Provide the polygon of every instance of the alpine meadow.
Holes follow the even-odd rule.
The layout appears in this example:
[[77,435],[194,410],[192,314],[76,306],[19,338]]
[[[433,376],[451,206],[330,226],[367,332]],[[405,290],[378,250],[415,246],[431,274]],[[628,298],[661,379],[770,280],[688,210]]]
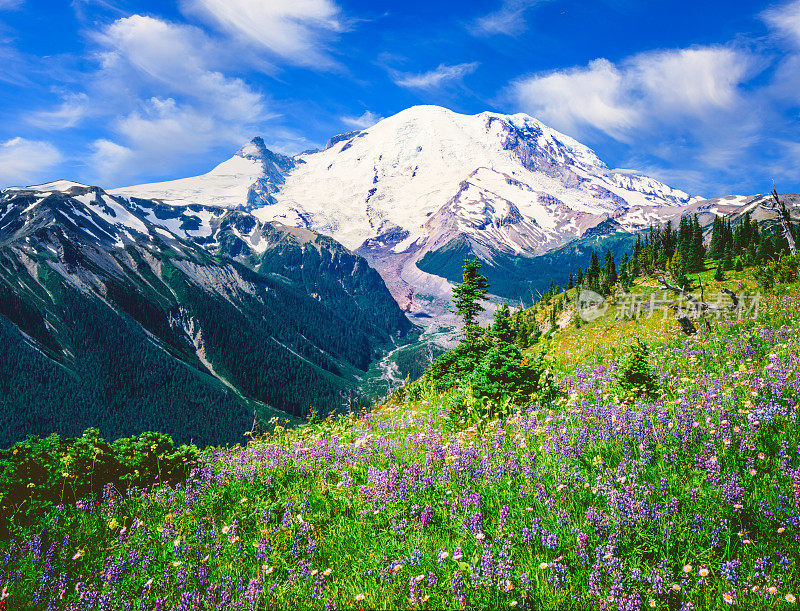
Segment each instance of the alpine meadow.
[[515,0],[444,2],[337,0],[0,1],[0,611],[534,610],[668,611],[787,610],[797,608],[800,591],[800,151],[800,0],[637,3]]

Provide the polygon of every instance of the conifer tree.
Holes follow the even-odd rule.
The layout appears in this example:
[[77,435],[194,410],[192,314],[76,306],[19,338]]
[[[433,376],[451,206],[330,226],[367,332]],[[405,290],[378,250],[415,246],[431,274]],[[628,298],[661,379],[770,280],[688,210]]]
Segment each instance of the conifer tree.
[[453,294],[454,308],[452,312],[463,317],[464,343],[471,343],[476,342],[480,334],[480,328],[477,323],[477,315],[486,309],[479,303],[485,299],[488,289],[488,282],[485,276],[478,273],[482,265],[477,259],[465,258],[462,283],[453,288]]
[[723,230],[722,221],[719,216],[715,216],[713,223],[711,239],[709,247],[709,254],[710,258],[717,260],[721,258],[722,254],[722,234]]
[[694,216],[691,222],[691,244],[690,248],[691,256],[691,269],[696,272],[703,271],[704,267],[705,251],[703,244],[703,234],[697,215]]
[[619,279],[624,289],[630,288],[631,283],[631,272],[630,274],[631,261],[627,252],[626,252],[623,257],[621,264],[620,263]]
[[515,338],[511,322],[509,306],[507,304],[503,304],[496,309],[493,320],[490,332],[491,337],[497,342],[513,343]]
[[596,251],[592,249],[590,257],[590,262],[589,267],[586,273],[586,282],[592,290],[599,291],[599,283],[600,269],[599,262]]
[[606,250],[605,256],[604,267],[605,283],[610,287],[614,285],[618,281],[616,267],[614,258],[610,250]]

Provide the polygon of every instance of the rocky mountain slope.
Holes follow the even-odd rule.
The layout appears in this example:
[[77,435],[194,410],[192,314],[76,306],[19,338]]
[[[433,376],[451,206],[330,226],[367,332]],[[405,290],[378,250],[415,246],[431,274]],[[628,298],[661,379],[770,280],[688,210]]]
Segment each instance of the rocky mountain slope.
[[340,405],[340,392],[352,389],[372,362],[411,327],[373,268],[332,239],[312,232],[258,220],[246,213],[218,207],[188,206],[179,209],[149,200],[117,198],[96,187],[61,181],[44,185],[0,191],[0,399],[4,407],[2,444],[28,433],[51,431],[74,434],[93,424],[115,437],[147,429],[161,430],[181,439],[209,443],[237,441],[253,422],[253,409],[263,417],[281,413],[303,417],[311,404],[322,413]]
[[709,223],[712,215],[756,205],[748,198],[734,196],[717,200],[703,200],[630,170],[611,170],[590,148],[526,115],[505,115],[488,112],[467,116],[434,106],[411,107],[370,127],[331,138],[324,149],[305,152],[291,159],[269,152],[259,137],[205,176],[118,189],[118,195],[152,197],[172,206],[213,205],[249,210],[260,219],[308,229],[328,235],[364,256],[381,274],[396,300],[407,313],[443,321],[449,308],[450,282],[457,278],[464,255],[478,255],[494,288],[503,299],[522,299],[550,284],[553,265],[551,253],[578,239],[603,247],[601,237],[610,237],[618,249],[632,232],[697,211]]
[[[324,150],[304,153],[291,160],[268,152],[259,138],[205,176],[116,190],[119,195],[152,197],[173,205],[210,204],[251,210],[258,218],[306,228],[329,235],[367,258],[381,273],[398,301],[409,313],[431,310],[433,302],[446,301],[450,289],[430,263],[422,272],[417,264],[425,257],[441,251],[471,252],[490,265],[508,258],[529,258],[560,246],[612,217],[624,231],[638,228],[650,221],[653,209],[666,216],[694,201],[688,194],[636,173],[610,170],[589,148],[526,115],[503,115],[486,112],[471,117],[433,106],[413,107],[364,130],[332,138]],[[269,193],[269,200],[251,195],[256,190]]]

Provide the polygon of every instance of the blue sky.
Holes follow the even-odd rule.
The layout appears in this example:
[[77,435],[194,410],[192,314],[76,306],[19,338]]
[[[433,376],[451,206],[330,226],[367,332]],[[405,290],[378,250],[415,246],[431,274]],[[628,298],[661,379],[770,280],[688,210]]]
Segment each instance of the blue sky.
[[686,2],[619,0],[495,0],[453,3],[427,0],[377,3],[351,0],[166,0],[142,3],[129,0],[0,0],[0,186],[67,178],[110,187],[202,173],[228,157],[254,135],[262,135],[270,147],[290,154],[321,145],[332,135],[368,125],[414,104],[439,104],[460,112],[526,112],[592,147],[611,167],[636,169],[700,196],[765,192],[775,183],[781,192],[800,192],[800,0],[779,3],[722,1]]

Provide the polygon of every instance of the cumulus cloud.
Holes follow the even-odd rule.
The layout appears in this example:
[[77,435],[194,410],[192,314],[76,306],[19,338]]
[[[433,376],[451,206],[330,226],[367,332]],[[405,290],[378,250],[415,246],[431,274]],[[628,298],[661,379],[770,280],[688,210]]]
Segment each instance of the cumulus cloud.
[[47,142],[27,139],[16,137],[0,144],[0,185],[27,185],[36,180],[46,180],[52,177],[47,174],[64,159],[58,148]]
[[96,38],[103,48],[101,55],[103,82],[121,86],[123,91],[129,88],[131,72],[135,83],[156,85],[159,94],[184,95],[201,102],[216,115],[226,119],[253,120],[263,114],[263,100],[261,94],[251,89],[242,79],[226,77],[214,67],[218,56],[218,44],[212,41],[200,30],[190,26],[174,24],[147,16],[135,15],[115,21]]
[[184,0],[183,7],[186,12],[199,15],[234,36],[239,37],[295,64],[328,67],[334,64],[327,54],[327,44],[347,27],[339,7],[329,0]]
[[392,77],[396,85],[406,88],[412,89],[433,90],[461,81],[465,76],[474,72],[477,68],[479,64],[474,62],[451,65],[440,64],[436,69],[424,73],[414,74],[392,71]]
[[550,0],[504,0],[500,9],[476,19],[469,28],[474,35],[481,36],[490,36],[499,34],[518,35],[527,28],[524,16],[525,11],[537,5],[545,3]]
[[198,110],[189,104],[181,105],[171,98],[154,98],[148,100],[138,109],[115,120],[112,126],[119,142],[103,139],[95,140],[92,158],[94,169],[103,182],[118,182],[135,176],[140,173],[160,173],[166,167],[181,166],[189,157],[205,153],[221,142],[240,143],[248,137],[235,125],[229,125],[215,117]]
[[511,93],[519,106],[556,128],[576,135],[589,129],[598,130],[618,140],[629,141],[636,131],[688,117],[696,119],[718,117],[717,113],[734,110],[741,101],[740,85],[748,79],[752,61],[746,53],[725,46],[682,49],[639,54],[617,64],[604,59],[594,60],[586,66],[537,74],[520,79],[512,84]]
[[263,95],[239,78],[226,75],[223,71],[228,60],[222,41],[212,39],[199,28],[142,15],[135,15],[115,20],[93,36],[97,69],[85,76],[85,90],[66,95],[62,103],[53,109],[31,113],[27,118],[30,123],[45,128],[71,127],[88,116],[106,120],[111,133],[93,142],[94,181],[117,184],[145,173],[167,174],[186,166],[189,161],[217,146],[233,146],[247,140],[258,125],[276,116],[269,112]]
[[692,192],[708,193],[710,183],[721,189],[734,189],[744,181],[745,169],[752,169],[752,160],[763,156],[762,149],[769,146],[766,126],[773,120],[781,121],[759,96],[764,94],[752,87],[753,78],[765,68],[763,58],[751,51],[731,45],[717,45],[640,53],[617,62],[599,58],[583,66],[526,76],[513,82],[507,92],[517,107],[554,127],[590,144],[615,141],[625,166],[643,168],[663,180],[679,177],[679,186]]
[[373,111],[366,110],[363,114],[357,117],[347,116],[342,116],[341,121],[349,127],[360,130],[369,128],[370,127],[383,119],[384,117],[372,112]]
[[639,112],[626,97],[623,74],[616,65],[604,59],[598,59],[591,62],[588,66],[537,74],[517,81],[512,86],[512,95],[521,108],[552,126],[572,134],[578,133],[587,125],[604,132],[618,139],[622,139],[640,121]]

